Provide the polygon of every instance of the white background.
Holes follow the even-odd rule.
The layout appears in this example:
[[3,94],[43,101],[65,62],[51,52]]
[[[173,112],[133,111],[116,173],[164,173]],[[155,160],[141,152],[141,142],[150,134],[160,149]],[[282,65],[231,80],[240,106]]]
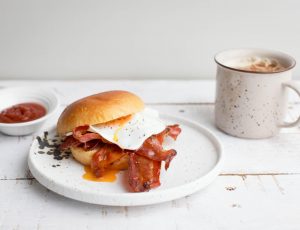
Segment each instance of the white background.
[[[238,47],[257,47],[281,50],[294,56],[296,60],[300,61],[300,2],[296,0],[277,1],[269,0],[253,0],[249,1],[235,0],[218,1],[213,0],[81,0],[0,0],[0,79],[23,78],[47,79],[54,78],[58,79],[99,78],[213,78],[215,74],[214,53],[224,49]],[[300,67],[295,68],[295,77],[300,75]]]

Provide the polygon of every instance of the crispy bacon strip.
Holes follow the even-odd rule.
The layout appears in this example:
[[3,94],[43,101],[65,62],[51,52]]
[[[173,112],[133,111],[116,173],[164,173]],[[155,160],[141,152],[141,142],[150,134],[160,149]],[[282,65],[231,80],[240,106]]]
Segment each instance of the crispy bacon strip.
[[178,124],[174,124],[176,125],[171,125],[167,126],[165,130],[164,130],[160,133],[156,135],[160,142],[163,143],[165,137],[168,136],[169,136],[175,140],[177,139],[177,137],[181,132],[181,130]]
[[86,150],[90,150],[100,145],[101,143],[101,137],[100,135],[96,133],[88,132],[87,131],[89,127],[88,125],[83,125],[85,126],[79,126],[75,128],[74,127],[73,134],[74,135],[66,137],[62,144],[60,145],[60,149],[63,150],[65,150],[73,146],[78,146],[82,147]]
[[72,136],[67,136],[63,142],[62,142],[60,146],[60,150],[65,150],[71,147],[78,146],[76,147],[81,147],[85,150],[91,150],[95,148],[100,146],[103,143],[97,139],[89,141],[85,143],[82,143],[80,142]]
[[94,140],[92,140],[85,143],[80,143],[82,144],[78,146],[81,147],[85,150],[87,151],[95,149],[102,146],[103,144],[100,140],[96,139]]
[[167,126],[167,127],[164,131],[159,134],[155,135],[153,135],[146,140],[143,144],[140,149],[137,150],[136,154],[147,157],[148,158],[152,160],[159,161],[165,161],[165,169],[167,170],[172,160],[176,155],[177,154],[175,150],[173,149],[168,150],[164,150],[162,146],[163,141],[166,136],[170,136],[171,137],[175,140],[179,134],[180,134],[181,130],[178,125],[175,125],[171,126]]
[[167,127],[164,131],[159,134],[150,137],[143,143],[142,147],[135,152],[129,153],[129,170],[128,168],[129,176],[129,184],[131,189],[135,192],[141,192],[148,191],[153,188],[160,186],[160,181],[159,179],[160,175],[161,161],[165,161],[165,169],[167,170],[169,166],[172,159],[176,156],[176,152],[174,149],[166,150],[163,149],[162,144],[166,136],[171,136],[175,141],[177,137],[180,134],[181,130],[178,125],[173,125]]
[[73,131],[73,137],[79,141],[79,142],[84,143],[88,142],[89,141],[97,139],[101,139],[101,137],[100,135],[96,133],[88,132],[87,131],[89,127],[88,125],[83,125],[85,126],[80,126],[76,127]]
[[114,163],[118,161],[127,154],[123,150],[118,147],[114,145],[104,144],[99,150],[99,151],[94,154],[91,163],[91,168],[93,172],[96,177],[101,177],[106,170]]
[[146,157],[149,159],[157,161],[165,161],[165,169],[167,170],[169,166],[171,161],[176,155],[176,151],[173,149],[167,150],[163,150],[162,144],[156,136],[155,134],[147,139],[139,150],[137,150],[136,154]]
[[81,137],[82,135],[88,131],[89,127],[89,125],[81,125],[83,126],[79,126],[73,129],[73,135],[75,139],[76,137],[76,139]]
[[160,174],[161,162],[157,161],[154,161],[147,158],[134,153],[135,152],[131,152],[130,154],[129,152],[129,166],[128,170],[129,178],[129,184],[131,189],[135,192],[141,192],[148,191],[153,188],[160,186],[160,179],[159,181]]
[[61,144],[60,147],[61,150],[65,150],[73,146],[78,146],[76,145],[82,144],[72,136],[68,136],[68,138],[67,136]]
[[166,135],[170,136],[171,137],[175,140],[176,140],[178,135],[181,133],[181,129],[178,124],[174,124],[176,125],[171,125],[167,126],[166,131]]

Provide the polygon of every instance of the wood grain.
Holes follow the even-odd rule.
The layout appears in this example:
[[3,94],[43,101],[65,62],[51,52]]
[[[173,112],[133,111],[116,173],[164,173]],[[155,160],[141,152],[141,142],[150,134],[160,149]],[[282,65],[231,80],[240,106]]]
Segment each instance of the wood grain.
[[206,189],[191,196],[174,201],[161,204],[139,207],[110,207],[87,204],[62,197],[46,189],[35,181],[6,181],[0,183],[1,196],[0,211],[0,229],[69,229],[71,225],[73,229],[97,229],[101,226],[108,230],[127,229],[179,229],[209,229],[213,230],[228,229],[298,229],[300,208],[299,195],[300,184],[294,182],[300,180],[300,175],[292,175],[288,176],[232,176],[220,177]]
[[[133,229],[137,228],[152,229],[252,229],[300,229],[300,199],[299,195],[300,185],[300,126],[282,130],[281,134],[271,139],[259,140],[249,140],[234,138],[227,135],[215,128],[213,120],[214,81],[126,81],[88,81],[84,82],[70,81],[59,82],[55,81],[35,81],[31,82],[13,81],[1,81],[0,86],[9,86],[26,84],[53,87],[60,97],[62,104],[57,114],[45,124],[44,129],[53,126],[64,107],[75,99],[94,92],[111,89],[126,89],[134,91],[141,95],[150,107],[157,109],[161,113],[165,113],[193,120],[207,127],[218,136],[224,145],[225,153],[225,164],[222,172],[214,183],[204,190],[193,195],[182,199],[157,205],[138,207],[109,207],[87,204],[71,200],[58,195],[41,186],[31,175],[27,165],[27,156],[30,145],[35,136],[11,137],[0,134],[0,229],[68,229],[71,225],[73,229],[98,229],[105,226],[105,229]],[[290,121],[295,120],[300,114],[300,104],[297,97],[292,96],[286,119]]]

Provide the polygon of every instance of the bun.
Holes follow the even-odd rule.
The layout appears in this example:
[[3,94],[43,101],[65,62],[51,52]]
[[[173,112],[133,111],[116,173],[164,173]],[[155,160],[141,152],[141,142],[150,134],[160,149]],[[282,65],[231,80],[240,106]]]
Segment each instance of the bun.
[[73,147],[70,147],[71,152],[74,158],[79,162],[84,165],[90,165],[92,160],[93,155],[100,149],[95,149],[88,151],[87,151],[80,147],[76,147],[72,146]]
[[[72,146],[74,147],[70,147],[71,152],[74,158],[80,163],[87,166],[90,166],[94,154],[98,151],[99,151],[99,148],[93,149],[94,150],[87,151],[80,147],[76,147]],[[113,162],[109,166],[110,169],[119,170],[123,170],[128,169],[129,156],[130,155],[126,154],[118,160]]]
[[125,91],[108,91],[83,98],[77,101],[66,107],[66,108],[62,113],[57,123],[57,131],[60,136],[62,136],[69,132],[71,132],[75,127],[83,125],[91,125],[103,123],[114,120],[118,118],[126,116],[142,111],[144,108],[144,103],[139,97],[132,93]]

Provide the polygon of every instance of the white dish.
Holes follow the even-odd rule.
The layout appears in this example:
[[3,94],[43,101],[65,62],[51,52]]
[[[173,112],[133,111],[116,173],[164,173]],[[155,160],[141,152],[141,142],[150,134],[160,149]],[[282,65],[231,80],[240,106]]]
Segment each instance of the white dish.
[[[193,193],[203,188],[212,182],[220,172],[221,168],[222,154],[222,148],[220,143],[216,137],[208,130],[197,123],[165,115],[160,116],[169,124],[180,124],[182,131],[177,140],[172,147],[177,150],[177,155],[171,163],[170,168],[166,172],[162,167],[161,174],[161,186],[148,192],[138,193],[132,193],[127,191],[124,179],[124,172],[119,173],[116,181],[112,183],[88,181],[82,178],[84,171],[83,166],[76,162],[72,157],[58,161],[54,159],[54,155],[40,154],[48,148],[40,149],[37,139],[34,140],[30,149],[28,160],[29,167],[33,176],[44,186],[53,191],[66,197],[85,202],[104,205],[119,206],[132,206],[153,204],[173,200]],[[48,141],[55,137],[55,129],[49,130],[49,136]],[[65,154],[63,158],[68,157]],[[60,158],[56,152],[58,158]]]
[[40,129],[45,121],[52,116],[59,106],[59,100],[55,93],[52,90],[39,87],[12,87],[8,88],[0,89],[0,111],[7,108],[20,103],[31,102],[39,103],[45,107],[47,111],[46,115],[38,119],[32,121],[19,123],[0,123],[0,132],[4,133],[4,134],[16,136],[17,135],[27,135],[32,133]]

